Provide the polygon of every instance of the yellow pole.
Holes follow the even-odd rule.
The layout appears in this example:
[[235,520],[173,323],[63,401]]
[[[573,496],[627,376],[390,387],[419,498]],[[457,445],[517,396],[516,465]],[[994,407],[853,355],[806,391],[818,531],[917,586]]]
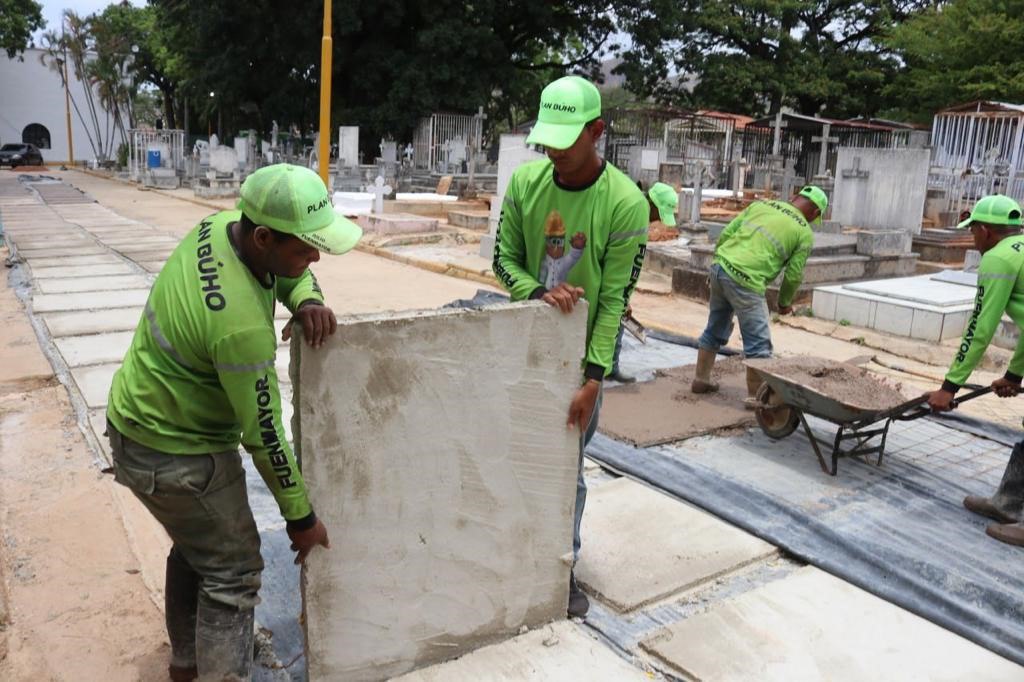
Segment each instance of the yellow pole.
[[321,71],[319,137],[319,174],[325,185],[329,187],[330,153],[330,128],[332,53],[332,47],[331,0],[324,0],[324,9],[321,66]]

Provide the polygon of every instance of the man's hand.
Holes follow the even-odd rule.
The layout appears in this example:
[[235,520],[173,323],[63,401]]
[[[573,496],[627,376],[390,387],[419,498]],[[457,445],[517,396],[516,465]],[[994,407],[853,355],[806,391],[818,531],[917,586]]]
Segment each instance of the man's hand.
[[332,310],[328,306],[313,304],[308,304],[300,307],[282,331],[282,341],[290,340],[292,333],[292,325],[298,321],[302,326],[304,336],[308,344],[315,348],[320,347],[329,336],[334,334],[337,328],[337,320]]
[[583,249],[586,244],[586,237],[584,233],[580,232],[576,232],[572,237],[570,241],[572,248],[577,249]]
[[940,389],[930,393],[927,402],[932,411],[937,412],[951,411],[954,407],[953,402],[955,394],[949,391]]
[[596,406],[597,399],[600,392],[601,382],[589,378],[576,393],[570,405],[567,423],[567,427],[578,426],[582,435],[589,425]]
[[778,311],[780,315],[787,315],[793,313],[793,306],[779,306]]
[[1013,397],[1019,395],[1022,389],[1021,384],[1015,383],[1004,377],[1002,377],[992,382],[991,386],[993,390],[999,397],[1004,398]]
[[314,547],[318,545],[326,548],[330,547],[327,531],[321,520],[317,519],[315,525],[307,530],[300,531],[286,530],[291,542],[291,550],[296,551],[297,555],[294,561],[295,565],[302,564]]
[[558,307],[563,313],[571,313],[575,304],[584,293],[583,289],[579,287],[575,287],[563,282],[545,293],[540,299],[554,307]]

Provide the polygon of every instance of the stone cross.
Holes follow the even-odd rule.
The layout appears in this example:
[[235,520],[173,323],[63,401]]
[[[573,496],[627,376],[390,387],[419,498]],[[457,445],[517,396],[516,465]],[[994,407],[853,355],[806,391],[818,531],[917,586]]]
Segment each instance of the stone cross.
[[861,157],[854,157],[853,162],[853,168],[849,169],[845,169],[841,170],[843,178],[861,179],[865,179],[869,177],[869,171],[860,168]]
[[474,124],[471,129],[468,146],[468,175],[466,191],[466,196],[475,196],[475,168],[476,156],[482,145],[482,141],[477,134],[478,130],[482,134],[483,122],[488,118],[480,105],[477,112],[474,116]]
[[828,144],[831,142],[839,142],[839,137],[829,136],[831,125],[824,122],[821,136],[811,136],[811,142],[820,142],[820,148],[818,168],[818,175],[825,175],[827,168],[827,162]]
[[783,121],[781,109],[776,114],[772,127],[774,130],[772,152],[773,156],[778,156],[781,151],[781,134],[783,128],[787,127],[787,122]]
[[374,194],[374,214],[383,214],[383,202],[384,196],[390,194],[393,189],[388,185],[386,185],[382,176],[377,176],[373,184],[365,187],[365,191]]
[[696,163],[696,171],[693,184],[693,192],[692,197],[690,221],[692,225],[699,225],[701,220],[702,195],[705,166],[703,162]]

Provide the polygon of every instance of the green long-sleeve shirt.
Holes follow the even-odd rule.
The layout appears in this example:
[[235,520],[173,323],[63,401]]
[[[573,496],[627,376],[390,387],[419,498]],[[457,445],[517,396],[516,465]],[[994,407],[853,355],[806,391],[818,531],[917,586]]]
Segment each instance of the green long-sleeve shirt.
[[237,449],[240,441],[251,454],[261,476],[274,495],[285,520],[306,524],[314,519],[302,477],[283,429],[280,396],[275,365],[277,344],[273,322],[276,298],[294,312],[303,302],[324,300],[314,277],[308,269],[301,278],[279,278],[267,283],[259,282],[238,256],[228,236],[228,225],[241,217],[238,211],[224,211],[204,219],[176,248],[154,283],[132,343],[112,383],[107,416],[120,433],[148,447],[167,453],[186,456]]
[[966,382],[979,362],[999,326],[1004,312],[1015,322],[1022,333],[1007,371],[1007,376],[1017,381],[1024,375],[1024,252],[1024,236],[1012,236],[1004,239],[983,255],[978,268],[978,281],[974,308],[966,326],[960,345],[945,379],[944,388],[955,391]]
[[542,159],[519,166],[511,177],[503,202],[493,259],[493,271],[514,300],[534,299],[562,281],[582,288],[589,305],[585,375],[600,380],[612,369],[615,343],[622,317],[642,268],[647,242],[649,211],[647,200],[634,183],[611,164],[604,162],[599,176],[585,188],[572,188],[560,185],[550,160]]
[[715,248],[715,262],[721,265],[734,280],[742,286],[763,295],[769,283],[786,269],[778,298],[779,306],[790,305],[802,281],[804,267],[813,247],[813,233],[805,217],[789,203],[780,201],[755,201],[731,221],[721,233]]

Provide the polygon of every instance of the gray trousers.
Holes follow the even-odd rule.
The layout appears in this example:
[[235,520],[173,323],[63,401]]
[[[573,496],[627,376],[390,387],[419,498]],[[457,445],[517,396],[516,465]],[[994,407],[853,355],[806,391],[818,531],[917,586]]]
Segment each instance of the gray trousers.
[[578,560],[581,546],[580,528],[587,495],[587,487],[584,475],[584,451],[595,433],[597,428],[600,409],[603,401],[603,386],[595,404],[595,408],[588,427],[581,435],[579,453],[577,486],[574,515],[573,555],[574,563]]
[[199,597],[221,606],[240,610],[252,608],[259,602],[258,594],[264,565],[260,552],[260,539],[248,500],[244,470],[237,450],[198,455],[175,455],[154,450],[121,435],[109,421],[107,427],[113,454],[115,480],[130,489],[165,529],[173,542],[172,559],[185,562],[199,577]]
[[1024,440],[1017,443],[1014,447],[998,488],[991,500],[995,506],[1006,513],[1019,518],[1024,518],[1024,469]]

